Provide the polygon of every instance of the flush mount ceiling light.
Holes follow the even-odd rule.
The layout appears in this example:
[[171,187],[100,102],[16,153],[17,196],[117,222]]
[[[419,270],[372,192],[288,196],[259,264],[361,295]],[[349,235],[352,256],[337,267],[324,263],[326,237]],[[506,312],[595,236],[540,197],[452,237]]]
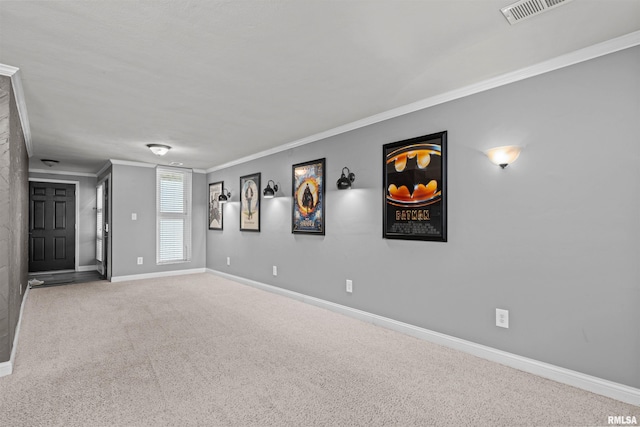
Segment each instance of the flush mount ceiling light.
[[147,146],[155,155],[159,156],[163,156],[173,147],[167,146],[169,145],[157,144],[147,144]]
[[60,161],[49,159],[41,159],[41,162],[48,166],[49,167],[53,167],[53,166],[58,164],[59,162]]
[[[341,176],[337,181],[337,188],[340,190],[350,189],[351,188],[351,184],[355,181],[355,174],[350,172],[350,170],[346,167],[344,167],[342,171]],[[345,175],[345,170],[347,171],[347,175]]]
[[[263,191],[263,197],[266,198],[274,198],[275,194],[278,190],[278,186],[273,180],[269,180],[267,186]],[[273,183],[273,187],[271,187],[270,183]]]
[[493,163],[499,166],[503,169],[507,166],[515,161],[519,157],[522,147],[516,146],[503,146],[497,147],[487,150],[486,154]]

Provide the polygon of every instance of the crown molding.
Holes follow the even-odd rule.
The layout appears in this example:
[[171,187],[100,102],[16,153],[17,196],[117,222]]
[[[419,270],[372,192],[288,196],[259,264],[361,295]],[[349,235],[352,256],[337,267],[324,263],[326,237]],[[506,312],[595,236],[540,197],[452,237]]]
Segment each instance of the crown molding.
[[45,174],[60,175],[72,176],[89,177],[96,178],[98,174],[82,172],[65,171],[53,170],[39,169],[35,169],[29,168],[28,172],[31,173]]
[[33,147],[29,121],[21,78],[21,74],[19,68],[3,64],[0,63],[0,74],[11,78],[12,87],[24,136],[27,153],[29,157],[33,157]]
[[0,63],[0,75],[11,77],[20,70],[16,67],[15,67]]
[[105,164],[96,174],[97,177],[101,176],[108,168],[112,165],[110,161],[107,161]]
[[148,163],[143,162],[129,161],[124,160],[110,159],[109,162],[113,165],[117,165],[132,166],[137,167],[154,168],[158,165],[154,164]]
[[170,168],[175,168],[190,169],[194,173],[207,173],[207,171],[202,169],[194,169],[183,167],[167,165],[156,164],[140,162],[120,160],[114,159],[110,159],[108,163],[100,169],[96,175],[97,177],[106,170],[111,164],[116,165],[121,165],[138,167],[153,168],[160,166]]
[[331,137],[381,122],[475,94],[573,65],[635,46],[640,45],[640,31],[636,31],[616,38],[554,58],[550,60],[474,84],[428,98],[356,121],[322,132],[223,164],[209,168],[205,171],[209,173],[224,169]]

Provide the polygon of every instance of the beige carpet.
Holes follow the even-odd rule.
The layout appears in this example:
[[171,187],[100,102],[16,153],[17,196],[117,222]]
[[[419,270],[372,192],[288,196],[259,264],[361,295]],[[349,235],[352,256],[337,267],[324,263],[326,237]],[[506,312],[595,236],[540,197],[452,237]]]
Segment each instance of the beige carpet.
[[640,420],[639,408],[538,377],[283,297],[239,284],[208,274],[117,283],[97,282],[31,290],[25,308],[14,374],[0,379],[0,426],[160,426],[164,425],[243,426],[387,426],[486,426],[607,425],[608,416],[635,416]]

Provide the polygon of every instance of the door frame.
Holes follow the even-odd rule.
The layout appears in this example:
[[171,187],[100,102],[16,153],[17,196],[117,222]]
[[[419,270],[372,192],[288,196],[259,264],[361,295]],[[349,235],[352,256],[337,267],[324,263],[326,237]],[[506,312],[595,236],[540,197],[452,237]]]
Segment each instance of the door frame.
[[[104,221],[105,215],[103,214],[103,264],[106,259],[106,267],[104,270],[104,276],[107,280],[111,280],[111,239],[111,221],[112,216],[111,189],[112,177],[111,173],[107,173],[102,179],[98,179],[96,186],[97,187],[106,183],[107,191],[106,196],[107,204],[106,215],[107,221]],[[104,237],[104,228],[107,228],[106,237]],[[106,208],[103,205],[103,213]],[[96,271],[97,269],[97,259],[96,261]],[[107,227],[104,227],[106,222]],[[96,241],[97,239],[97,233],[96,235]],[[97,201],[96,206],[97,208]]]
[[[80,271],[79,266],[79,222],[80,218],[79,211],[80,206],[79,193],[79,181],[65,180],[52,179],[38,178],[31,178],[27,179],[31,182],[46,182],[50,183],[73,184],[75,187],[75,213],[74,211],[75,219],[75,267],[74,271]],[[38,274],[51,273],[49,272],[39,272],[31,273],[30,274]]]

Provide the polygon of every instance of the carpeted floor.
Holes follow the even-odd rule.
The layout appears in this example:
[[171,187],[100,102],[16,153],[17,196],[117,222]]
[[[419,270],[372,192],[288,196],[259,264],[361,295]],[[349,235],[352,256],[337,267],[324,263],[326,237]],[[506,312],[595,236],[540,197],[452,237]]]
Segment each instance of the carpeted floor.
[[26,303],[13,375],[0,378],[0,426],[161,426],[165,425],[240,426],[422,426],[607,425],[609,416],[636,416],[640,421],[640,408],[567,386],[274,294],[241,285],[207,273],[118,283],[96,282],[66,286],[32,289]]

